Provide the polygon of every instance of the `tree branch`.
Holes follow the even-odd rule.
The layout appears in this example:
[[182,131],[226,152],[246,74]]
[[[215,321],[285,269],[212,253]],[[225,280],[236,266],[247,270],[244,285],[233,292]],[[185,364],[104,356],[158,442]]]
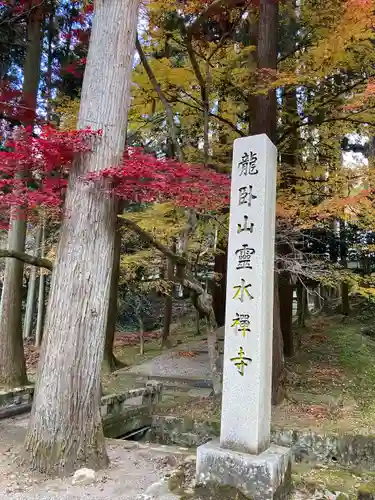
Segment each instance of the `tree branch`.
[[207,342],[209,354],[211,374],[213,386],[214,395],[220,394],[221,390],[221,375],[218,362],[219,354],[216,330],[217,326],[212,303],[212,296],[205,290],[197,279],[190,273],[187,274],[188,260],[182,256],[178,255],[173,252],[166,246],[158,241],[149,233],[145,231],[136,223],[128,219],[120,217],[124,224],[138,234],[142,240],[148,243],[156,248],[173,262],[177,264],[177,269],[173,281],[179,283],[184,287],[190,291],[192,301],[197,310],[207,319]]
[[[230,128],[241,136],[244,137],[246,134],[235,126],[231,121],[221,116],[211,112],[209,112],[209,116],[214,118],[223,123],[224,123],[230,127]],[[205,111],[201,108],[176,97],[173,97],[173,98],[175,102],[179,102],[187,106],[202,112]],[[186,91],[185,94],[187,94]]]
[[0,257],[7,258],[13,258],[22,262],[39,267],[47,269],[51,272],[53,269],[53,262],[47,259],[34,256],[27,254],[23,252],[13,251],[15,250],[0,249]]
[[181,162],[183,161],[183,157],[181,149],[178,141],[178,137],[174,120],[172,107],[169,102],[166,98],[151,68],[143,51],[143,50],[137,34],[136,41],[136,48],[138,52],[140,59],[147,74],[151,83],[161,102],[165,110],[170,133],[177,159]]
[[157,249],[163,254],[170,259],[176,264],[183,266],[186,266],[188,263],[187,259],[182,256],[176,254],[170,250],[167,246],[162,243],[158,241],[148,232],[142,229],[138,224],[133,221],[128,219],[121,216],[121,220],[124,225],[131,229],[140,236],[141,239]]

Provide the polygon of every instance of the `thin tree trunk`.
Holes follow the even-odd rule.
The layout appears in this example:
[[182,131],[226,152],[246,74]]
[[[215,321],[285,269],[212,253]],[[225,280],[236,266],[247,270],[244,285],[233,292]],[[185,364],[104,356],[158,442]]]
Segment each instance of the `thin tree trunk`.
[[[22,332],[22,304],[23,262],[13,259],[8,259],[6,263],[0,307],[0,385],[11,387],[21,386],[27,382],[26,366],[24,356]],[[30,111],[30,124],[34,119],[40,74],[41,44],[41,22],[42,18],[41,9],[37,7],[32,10],[28,20],[27,33],[28,40],[27,51],[24,66],[24,79],[23,88],[24,102]],[[18,207],[13,207],[11,211],[8,235],[8,249],[20,252],[24,252],[26,233],[26,214]],[[18,175],[23,178],[24,172],[20,171]]]
[[[348,255],[347,234],[345,221],[341,220],[340,223],[340,262],[343,268],[347,270],[347,257]],[[348,316],[350,312],[349,291],[349,285],[347,281],[343,281],[341,285],[341,311],[344,316]]]
[[214,313],[211,306],[211,313],[207,315],[207,343],[208,353],[210,364],[211,378],[213,386],[213,392],[215,400],[218,398],[222,391],[222,375],[219,364],[219,347],[217,335],[217,325],[215,320]]
[[[167,279],[171,284],[171,289],[169,295],[166,296],[165,301],[163,327],[162,340],[161,347],[170,347],[171,343],[169,339],[173,308],[173,293],[174,287],[173,283],[174,279],[175,267],[173,261],[168,258],[166,259],[167,265]],[[171,249],[174,254],[176,251],[176,242],[177,241],[173,240]]]
[[294,354],[294,340],[292,326],[293,300],[293,287],[288,278],[283,276],[284,277],[279,277],[279,286],[280,316],[280,324],[282,332],[283,342],[283,350],[285,357],[292,357]]
[[213,307],[215,314],[215,318],[217,323],[219,327],[224,326],[225,322],[226,289],[227,267],[227,259],[228,257],[227,252],[228,248],[227,245],[227,241],[221,241],[218,245],[218,249],[219,251],[215,253],[214,270],[215,275],[220,275],[220,279],[214,282],[213,287],[212,296],[213,294]]
[[[45,299],[45,272],[42,268],[39,271],[39,282],[38,299],[37,322],[36,327],[35,346],[40,347],[42,341],[44,321]],[[43,217],[41,228],[41,249],[40,254],[41,258],[44,258],[45,252],[45,244],[46,238],[45,221]]]
[[37,322],[36,327],[35,346],[40,347],[42,342],[43,334],[44,319],[45,305],[45,289],[46,285],[45,278],[45,273],[41,268],[39,278],[38,302]]
[[103,357],[114,254],[117,208],[114,198],[107,193],[108,184],[103,189],[85,180],[86,173],[100,171],[104,168],[122,161],[125,143],[127,116],[127,105],[130,86],[139,0],[96,0],[91,37],[83,84],[78,128],[94,127],[102,130],[102,134],[95,139],[92,152],[79,157],[72,167],[66,197],[66,216],[63,221],[51,285],[50,295],[33,407],[25,443],[33,469],[49,472],[70,473],[77,468],[84,466],[96,469],[107,465],[108,459],[105,447],[100,410],[100,374]]
[[199,312],[200,311],[196,311],[196,316],[195,320],[196,324],[195,333],[196,336],[200,336],[201,334],[200,322],[201,316]]
[[118,310],[118,284],[120,272],[121,244],[122,239],[120,229],[121,223],[119,219],[117,221],[117,226],[115,234],[115,244],[114,256],[111,280],[111,287],[107,320],[105,343],[102,367],[105,373],[110,373],[123,367],[126,365],[116,358],[113,351],[113,343],[114,345],[116,327]]
[[303,306],[304,316],[305,320],[309,318],[310,316],[309,304],[308,299],[308,290],[305,286],[304,288],[303,297]]
[[210,65],[209,61],[206,61],[206,81],[205,88],[204,92],[201,92],[202,98],[204,98],[203,105],[204,114],[203,118],[204,122],[203,131],[203,141],[204,161],[204,165],[207,166],[209,161],[209,129],[210,123],[209,119],[210,105],[210,98],[209,100],[210,92],[210,84],[211,80]]
[[[26,339],[30,338],[32,333],[33,319],[34,314],[35,310],[36,294],[36,281],[37,269],[34,265],[30,270],[30,274],[28,284],[28,290],[26,308],[24,323],[23,338]],[[41,240],[42,227],[38,226],[35,238],[35,244],[33,254],[38,257]]]
[[53,48],[54,34],[54,26],[55,8],[56,10],[55,2],[51,2],[50,8],[51,10],[49,14],[48,25],[48,39],[47,62],[46,87],[46,98],[47,104],[46,108],[47,114],[47,121],[50,122],[51,121],[52,99],[52,83],[53,61],[53,54],[54,46]]
[[342,304],[342,313],[344,316],[348,316],[350,312],[349,292],[349,287],[348,282],[344,282],[341,284]]
[[305,319],[306,321],[306,302],[305,298],[306,292],[305,286],[299,281],[297,284],[297,309],[298,325],[303,328],[306,326]]
[[283,346],[283,342],[280,321],[280,309],[278,287],[278,280],[279,278],[277,273],[275,273],[274,281],[274,298],[273,321],[273,344],[272,351],[273,349],[272,364],[272,405],[278,405],[284,400],[284,380],[285,376],[284,365]]
[[140,355],[144,356],[144,326],[141,314],[139,311],[137,314],[137,318],[139,326],[139,332],[140,350]]
[[314,307],[316,313],[322,309],[322,305],[321,292],[320,286],[317,286],[314,292]]

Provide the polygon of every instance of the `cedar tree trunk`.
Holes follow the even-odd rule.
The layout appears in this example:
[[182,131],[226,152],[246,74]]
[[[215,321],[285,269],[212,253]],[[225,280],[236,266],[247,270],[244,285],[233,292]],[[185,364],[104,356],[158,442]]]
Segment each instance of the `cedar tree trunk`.
[[[267,73],[274,69],[276,77],[278,42],[278,18],[279,12],[278,2],[274,0],[260,0],[259,16],[257,48],[256,53],[257,70],[267,69]],[[265,133],[276,145],[277,103],[275,89],[271,89],[267,92],[255,94],[251,100],[252,107],[250,130],[252,135]],[[284,376],[284,364],[282,342],[282,334],[280,324],[280,307],[278,293],[278,278],[275,274],[274,320],[273,331],[273,365],[272,388],[272,400],[273,404],[279,403],[282,396],[281,386]],[[258,79],[259,86],[265,90],[271,86],[273,75],[267,80]],[[274,265],[270,261],[269,265]]]
[[280,313],[280,323],[283,340],[283,349],[285,357],[292,357],[294,354],[294,340],[292,326],[293,302],[293,286],[289,281],[288,276],[279,276],[279,291]]
[[213,299],[213,306],[216,321],[219,327],[224,326],[225,322],[226,293],[227,265],[227,260],[228,256],[227,251],[228,250],[227,241],[221,241],[218,245],[218,251],[215,253],[214,270],[215,275],[221,277],[216,281],[214,282],[212,291]]
[[[0,309],[0,385],[11,387],[23,386],[27,382],[26,366],[24,356],[22,329],[22,305],[23,263],[15,259],[7,259],[5,269]],[[28,19],[27,34],[28,40],[27,51],[24,66],[24,81],[23,85],[24,103],[30,110],[30,123],[34,118],[40,74],[41,42],[41,24],[42,18],[41,9],[37,7],[31,11]],[[25,247],[26,229],[26,216],[19,207],[11,208],[10,225],[8,233],[8,249],[23,252]],[[21,170],[18,175],[24,176]]]
[[121,244],[120,220],[118,218],[117,223],[117,228],[115,234],[115,240],[114,245],[115,245],[113,266],[112,270],[111,285],[106,331],[105,343],[103,361],[102,365],[104,372],[110,373],[125,366],[121,361],[116,358],[113,352],[113,347],[115,336],[118,308],[118,285],[120,270]]
[[[35,346],[40,347],[42,341],[44,324],[45,306],[45,299],[46,277],[45,270],[42,268],[40,268],[39,273],[39,281],[38,300],[37,321],[36,325]],[[43,217],[42,223],[41,246],[41,250],[40,255],[43,259],[45,255],[46,229],[46,223]]]
[[[171,347],[171,342],[169,338],[170,334],[170,329],[172,320],[173,306],[173,292],[174,288],[171,284],[172,287],[169,294],[165,298],[164,314],[163,323],[163,329],[161,345],[162,349],[164,347],[168,348]],[[174,278],[175,267],[173,261],[167,257],[166,261],[167,267],[167,280],[171,283],[173,282]],[[174,241],[172,245],[172,250],[175,254],[176,250],[176,242]]]
[[[26,339],[30,338],[32,334],[33,318],[35,310],[36,298],[36,282],[37,268],[36,266],[32,266],[30,273],[28,284],[28,288],[26,308],[24,323],[23,338]],[[39,249],[41,241],[42,227],[38,226],[36,235],[35,240],[35,244],[34,248],[33,255],[38,256],[39,254]]]
[[114,253],[117,209],[115,199],[97,184],[84,180],[85,175],[121,162],[125,144],[128,96],[129,92],[137,22],[138,0],[95,0],[95,9],[88,55],[83,84],[78,128],[94,127],[102,130],[102,135],[94,140],[92,152],[77,159],[71,170],[66,198],[66,213],[62,224],[58,249],[52,279],[34,402],[25,443],[33,470],[67,474],[83,466],[98,469],[108,464],[100,412],[100,372],[103,357]]

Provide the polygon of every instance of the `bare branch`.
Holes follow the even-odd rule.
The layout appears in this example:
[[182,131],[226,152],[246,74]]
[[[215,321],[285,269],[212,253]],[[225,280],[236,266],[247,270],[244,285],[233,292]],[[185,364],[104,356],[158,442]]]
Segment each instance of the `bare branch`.
[[47,259],[34,256],[25,253],[12,250],[0,249],[0,257],[9,258],[13,258],[22,262],[39,267],[47,269],[51,272],[53,269],[53,262]]

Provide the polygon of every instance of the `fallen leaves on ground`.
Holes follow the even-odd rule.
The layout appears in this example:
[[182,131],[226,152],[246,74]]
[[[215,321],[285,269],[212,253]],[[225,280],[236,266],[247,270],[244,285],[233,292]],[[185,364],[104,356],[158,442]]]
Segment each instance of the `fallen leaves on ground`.
[[177,357],[194,358],[197,356],[197,353],[193,352],[183,351],[179,351],[173,354],[173,355]]
[[[116,332],[115,336],[114,347],[123,346],[130,346],[139,345],[141,333],[137,332]],[[144,332],[143,337],[145,341],[155,340],[160,338],[161,333],[157,331],[153,331],[149,332]]]

